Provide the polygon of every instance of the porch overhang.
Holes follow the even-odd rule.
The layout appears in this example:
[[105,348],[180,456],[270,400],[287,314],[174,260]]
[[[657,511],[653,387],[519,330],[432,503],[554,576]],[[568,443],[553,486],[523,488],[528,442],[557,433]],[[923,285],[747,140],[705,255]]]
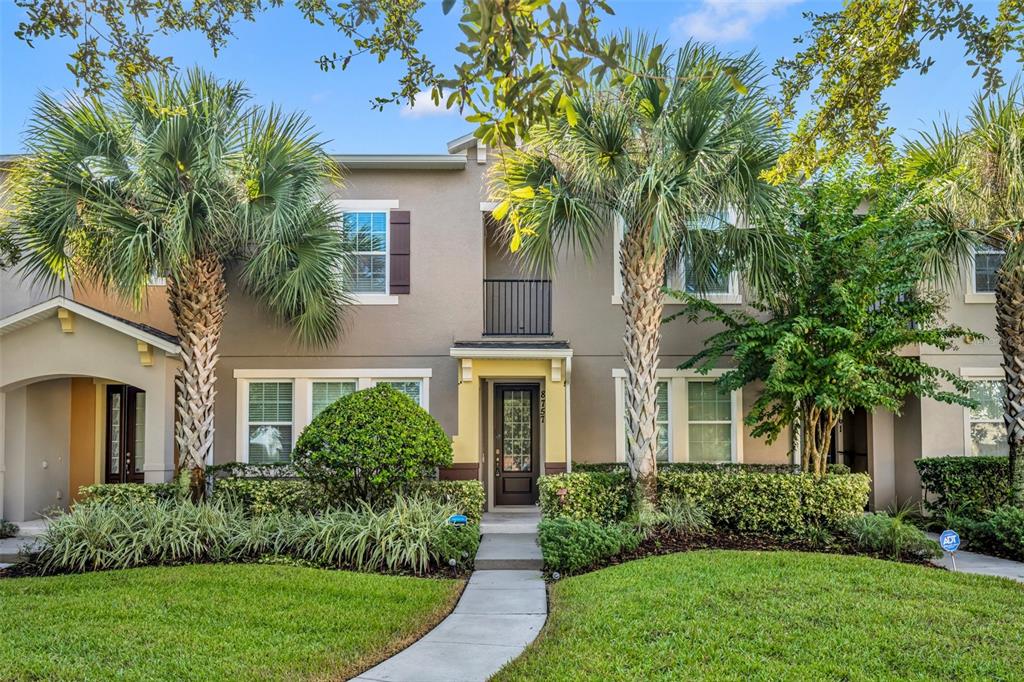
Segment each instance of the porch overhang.
[[450,356],[456,358],[483,359],[567,359],[573,357],[573,351],[567,341],[457,341],[450,349]]

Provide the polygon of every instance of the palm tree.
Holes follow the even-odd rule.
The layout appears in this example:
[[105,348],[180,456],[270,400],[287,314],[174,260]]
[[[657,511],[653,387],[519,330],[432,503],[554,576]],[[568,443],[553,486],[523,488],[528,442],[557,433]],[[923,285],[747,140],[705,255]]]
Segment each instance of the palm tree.
[[215,374],[227,295],[225,270],[235,267],[241,286],[306,342],[324,344],[336,337],[346,293],[338,273],[346,264],[348,248],[336,226],[340,219],[324,191],[324,182],[338,173],[306,116],[253,106],[245,86],[195,70],[172,78],[126,82],[107,99],[70,94],[61,100],[47,94],[39,95],[26,136],[27,155],[13,172],[12,209],[17,242],[24,255],[20,267],[28,276],[53,284],[70,279],[96,285],[120,299],[142,306],[151,276],[166,276],[170,307],[180,340],[182,365],[176,377],[176,441],[180,455],[180,469],[191,469],[194,494],[200,494],[203,468],[213,447]]
[[1015,80],[1000,94],[976,97],[968,114],[966,131],[946,122],[909,144],[906,153],[909,173],[929,191],[928,210],[933,221],[947,229],[937,252],[936,266],[948,283],[969,262],[974,248],[983,245],[1003,250],[1005,254],[998,272],[995,290],[996,308],[996,326],[1005,377],[1004,414],[1009,450],[1011,486],[1016,504],[1024,504],[1024,398],[1024,91],[1020,80]]
[[494,216],[506,222],[511,250],[520,250],[534,268],[551,270],[559,251],[573,248],[591,256],[617,223],[621,226],[619,261],[625,329],[627,463],[644,496],[653,497],[656,484],[656,377],[664,302],[663,288],[669,263],[686,257],[705,285],[726,267],[742,267],[762,283],[772,270],[771,262],[780,252],[778,234],[766,226],[778,208],[778,192],[760,176],[774,165],[781,146],[761,84],[763,68],[753,55],[730,59],[703,45],[689,43],[669,58],[663,57],[664,45],[626,36],[628,57],[621,69],[560,103],[563,115],[531,131],[527,145],[505,153],[494,169],[491,189],[500,202]]

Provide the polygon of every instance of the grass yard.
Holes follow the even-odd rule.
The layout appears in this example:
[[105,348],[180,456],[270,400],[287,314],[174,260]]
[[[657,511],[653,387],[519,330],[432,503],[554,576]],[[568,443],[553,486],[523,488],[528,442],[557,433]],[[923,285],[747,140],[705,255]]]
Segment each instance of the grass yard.
[[808,680],[951,679],[1024,680],[1024,584],[860,557],[781,552],[698,551],[649,558],[562,580],[551,589],[551,616],[541,635],[520,659],[506,667],[495,679],[504,682],[528,680]]
[[254,680],[343,679],[388,656],[439,621],[452,608],[461,588],[457,581],[403,577],[269,565],[211,564],[123,570],[41,578],[0,579],[0,680]]

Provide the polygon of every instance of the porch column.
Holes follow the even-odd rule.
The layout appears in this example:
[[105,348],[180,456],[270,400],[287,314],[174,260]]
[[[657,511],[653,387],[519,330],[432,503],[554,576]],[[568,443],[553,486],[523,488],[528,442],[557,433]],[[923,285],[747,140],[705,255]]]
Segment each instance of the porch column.
[[166,361],[149,368],[153,375],[153,380],[142,389],[146,391],[146,405],[144,481],[148,483],[163,483],[172,479],[174,468],[173,454],[174,450],[173,435],[174,413],[174,362]]
[[868,472],[872,481],[870,504],[872,510],[883,510],[896,504],[895,470],[895,420],[892,412],[879,408],[867,413],[867,436]]
[[544,402],[545,414],[545,437],[544,472],[549,474],[565,472],[567,467],[566,446],[567,422],[566,399],[566,388],[563,358],[550,360],[550,367],[544,384],[545,396]]
[[480,460],[480,445],[481,441],[480,430],[480,384],[471,359],[462,357],[458,362],[458,432],[453,438],[453,463],[458,464],[478,464]]

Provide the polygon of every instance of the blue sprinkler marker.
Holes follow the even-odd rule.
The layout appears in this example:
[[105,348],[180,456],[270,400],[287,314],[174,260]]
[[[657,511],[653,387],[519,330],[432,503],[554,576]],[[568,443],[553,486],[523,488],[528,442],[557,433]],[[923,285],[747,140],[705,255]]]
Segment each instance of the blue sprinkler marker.
[[957,532],[951,529],[946,529],[939,535],[939,543],[941,548],[945,551],[950,553],[953,570],[956,571],[955,557],[955,553],[958,549],[961,543],[961,539]]

